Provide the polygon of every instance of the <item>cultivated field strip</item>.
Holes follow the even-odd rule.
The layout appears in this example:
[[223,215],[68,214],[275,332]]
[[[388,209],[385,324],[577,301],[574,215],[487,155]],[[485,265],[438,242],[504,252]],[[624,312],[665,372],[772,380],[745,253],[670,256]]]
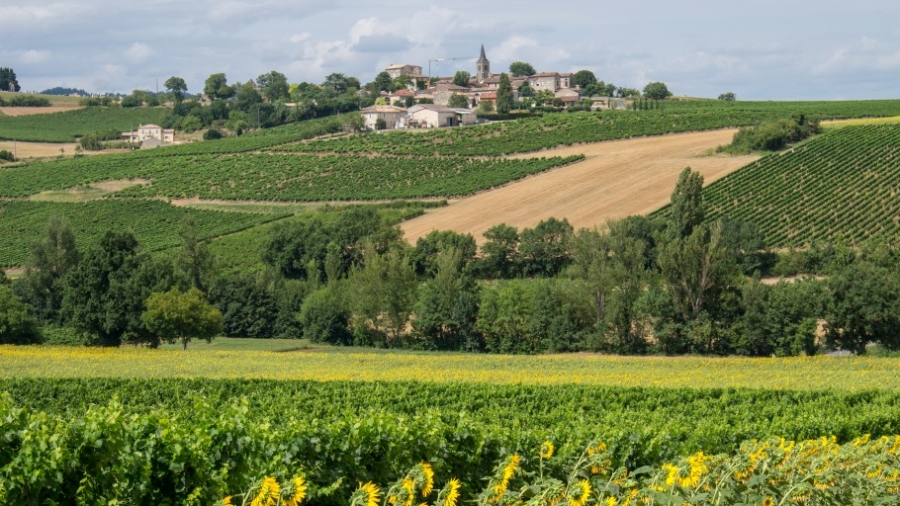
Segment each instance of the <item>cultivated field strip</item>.
[[157,200],[100,200],[81,203],[62,203],[9,200],[0,202],[0,267],[24,265],[28,258],[30,242],[41,238],[50,218],[56,216],[67,220],[78,241],[79,248],[83,250],[95,244],[107,230],[132,231],[145,251],[158,251],[178,246],[181,242],[178,232],[185,217],[190,215],[194,220],[200,238],[209,239],[236,232],[280,218],[285,215],[225,212],[179,208]]
[[890,241],[900,235],[900,125],[869,125],[840,128],[826,133],[785,153],[770,155],[721,179],[704,190],[704,198],[709,207],[709,220],[725,216],[757,224],[765,243],[774,247],[801,246],[820,241],[856,244],[869,240]]
[[123,156],[67,160],[0,170],[0,197],[24,197],[48,190],[62,190],[107,180],[142,179],[153,181],[150,185],[130,188],[117,193],[117,196],[221,199],[234,200],[305,201],[396,199],[426,197],[448,197],[469,194],[554,168],[581,160],[579,156],[522,160],[425,158],[407,159],[369,158],[354,156],[246,154],[127,158]]

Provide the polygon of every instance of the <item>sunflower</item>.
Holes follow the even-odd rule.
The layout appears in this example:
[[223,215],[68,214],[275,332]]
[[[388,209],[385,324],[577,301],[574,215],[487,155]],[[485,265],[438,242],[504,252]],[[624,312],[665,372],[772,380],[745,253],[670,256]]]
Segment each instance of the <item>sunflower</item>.
[[548,459],[552,457],[554,453],[554,446],[551,441],[547,440],[541,445],[540,454],[541,459]]
[[402,486],[406,493],[406,496],[404,500],[404,506],[411,506],[414,500],[415,492],[415,481],[411,478],[407,476],[407,477],[403,479],[403,483]]
[[425,482],[421,489],[421,493],[423,497],[427,497],[433,491],[434,479],[434,472],[432,467],[429,463],[423,462],[420,464],[425,478]]
[[307,487],[305,483],[305,479],[302,477],[296,477],[292,480],[293,492],[290,497],[285,502],[285,506],[298,506],[305,498],[307,494]]
[[378,506],[380,501],[380,492],[379,488],[375,484],[370,481],[365,484],[360,486],[358,490],[364,492],[365,497],[364,506]]
[[221,504],[221,506],[233,506],[231,501],[233,496],[228,496],[224,498],[223,497]]
[[251,506],[275,506],[277,500],[280,494],[280,486],[274,477],[264,477],[258,493],[251,503]]
[[774,506],[775,503],[772,497],[767,497],[763,499],[762,505],[765,506]]
[[461,487],[461,482],[457,479],[451,479],[447,484],[442,492],[444,494],[444,501],[442,506],[456,506],[460,495],[459,491]]
[[571,506],[585,506],[591,493],[591,486],[589,480],[582,480],[574,485],[570,490],[568,497],[568,504]]

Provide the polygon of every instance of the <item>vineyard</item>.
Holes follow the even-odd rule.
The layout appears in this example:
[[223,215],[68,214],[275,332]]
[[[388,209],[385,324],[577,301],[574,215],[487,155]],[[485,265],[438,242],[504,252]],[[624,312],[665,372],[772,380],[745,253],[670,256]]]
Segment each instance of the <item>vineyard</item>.
[[273,147],[273,151],[352,153],[427,156],[499,156],[516,153],[532,152],[561,146],[645,136],[752,125],[802,114],[822,119],[837,119],[876,116],[892,116],[900,112],[900,101],[872,101],[866,102],[741,102],[734,104],[703,102],[666,103],[666,109],[636,112],[628,111],[585,112],[550,114],[540,117],[459,129],[445,129],[424,133],[393,132],[386,134],[368,134]]
[[52,216],[63,217],[68,221],[82,249],[91,247],[107,230],[132,231],[146,251],[158,251],[177,246],[181,242],[178,231],[186,215],[192,216],[201,237],[207,239],[236,232],[281,218],[285,215],[238,213],[183,209],[155,200],[101,200],[82,203],[61,203],[9,200],[0,202],[0,266],[10,266],[23,265],[28,258],[30,242],[40,237]]
[[73,142],[76,138],[93,132],[114,130],[125,132],[141,124],[160,123],[170,109],[162,108],[85,108],[76,110],[47,114],[20,116],[0,116],[0,139],[15,139],[19,141],[48,142]]
[[131,179],[151,179],[152,184],[119,191],[118,196],[187,198],[304,201],[393,199],[467,195],[579,160],[583,157],[539,158],[526,160],[429,158],[425,159],[342,156],[263,154],[235,154],[231,155],[208,155],[140,157],[131,159],[126,155],[67,160],[30,165],[0,171],[0,197],[24,197],[48,190],[60,190],[108,180]]
[[768,156],[714,183],[704,190],[704,199],[710,210],[708,218],[715,219],[724,216],[757,224],[766,244],[775,247],[800,246],[822,241],[858,244],[869,240],[886,241],[895,238],[900,230],[900,207],[897,202],[900,183],[900,125],[868,125],[835,129],[785,153]]

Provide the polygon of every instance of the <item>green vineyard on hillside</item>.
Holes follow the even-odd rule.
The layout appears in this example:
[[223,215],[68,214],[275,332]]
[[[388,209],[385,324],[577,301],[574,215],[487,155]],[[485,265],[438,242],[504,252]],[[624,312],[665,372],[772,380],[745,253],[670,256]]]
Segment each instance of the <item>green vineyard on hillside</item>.
[[28,260],[30,242],[43,237],[43,231],[52,216],[64,218],[69,222],[82,250],[94,244],[107,230],[132,231],[145,251],[157,251],[178,246],[181,240],[178,231],[187,215],[192,216],[201,239],[212,238],[242,230],[280,218],[285,215],[239,213],[179,208],[157,200],[101,200],[82,203],[61,203],[12,200],[0,202],[0,267],[22,265]]
[[117,108],[87,108],[64,112],[18,116],[0,116],[0,139],[15,139],[19,141],[50,142],[74,142],[77,137],[100,131],[128,131],[142,124],[159,124],[171,109],[157,107],[153,108]]
[[704,190],[704,199],[709,209],[707,219],[714,219],[724,216],[757,224],[765,244],[774,247],[804,246],[815,242],[843,242],[854,245],[869,240],[884,242],[896,239],[900,233],[900,125],[866,125],[839,129],[828,132],[787,152],[768,156],[712,184]]
[[0,170],[0,197],[24,197],[48,190],[61,190],[101,181],[139,178],[153,181],[150,185],[130,188],[117,193],[121,196],[182,198],[197,197],[213,199],[303,201],[394,199],[425,197],[450,197],[470,194],[580,160],[580,156],[513,160],[491,159],[464,160],[445,158],[403,158],[266,154],[236,154],[232,155],[208,155],[141,157],[116,156],[72,159]]

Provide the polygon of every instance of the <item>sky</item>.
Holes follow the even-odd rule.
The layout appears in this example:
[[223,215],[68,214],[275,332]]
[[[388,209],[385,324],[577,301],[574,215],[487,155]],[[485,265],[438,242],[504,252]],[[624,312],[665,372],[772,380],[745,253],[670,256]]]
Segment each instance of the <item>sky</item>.
[[0,67],[12,67],[24,91],[37,91],[57,86],[81,88],[91,92],[129,92],[135,89],[154,90],[172,75],[185,78],[190,92],[201,92],[206,76],[225,71],[229,82],[246,81],[274,69],[285,74],[291,82],[322,82],[327,74],[338,72],[369,82],[390,63],[420,64],[422,68],[433,75],[451,75],[459,69],[475,73],[475,59],[483,43],[493,72],[506,71],[513,60],[529,61],[538,71],[571,72],[587,68],[606,82],[638,89],[652,81],[664,81],[676,96],[715,97],[728,90],[745,100],[879,99],[900,97],[900,0],[765,0],[745,1],[701,0],[665,1],[547,0],[418,2],[394,0],[139,0],[135,1],[69,0],[48,1],[4,0],[0,4]]

